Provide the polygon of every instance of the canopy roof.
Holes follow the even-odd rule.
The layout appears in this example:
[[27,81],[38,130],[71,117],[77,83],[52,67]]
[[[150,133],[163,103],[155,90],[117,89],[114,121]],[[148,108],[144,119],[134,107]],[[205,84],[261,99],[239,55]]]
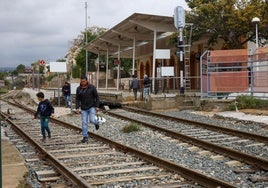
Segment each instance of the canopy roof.
[[[89,51],[98,54],[106,54],[108,49],[108,55],[117,56],[120,48],[120,57],[129,58],[133,57],[133,46],[139,47],[151,43],[153,43],[154,39],[154,30],[157,33],[156,40],[162,38],[169,36],[173,33],[177,31],[174,25],[174,21],[173,17],[169,17],[163,16],[142,14],[138,13],[134,13],[134,14],[130,16],[109,30],[99,37],[89,43],[85,48]],[[141,54],[137,51],[135,55],[137,57]]]

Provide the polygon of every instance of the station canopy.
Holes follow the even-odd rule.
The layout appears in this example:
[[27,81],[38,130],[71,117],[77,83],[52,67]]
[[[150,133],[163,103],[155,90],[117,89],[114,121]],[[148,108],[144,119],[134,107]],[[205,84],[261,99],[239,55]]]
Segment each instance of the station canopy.
[[[96,54],[102,54],[106,55],[107,53],[111,56],[117,57],[119,52],[121,58],[133,58],[133,48],[135,45],[135,57],[139,57],[142,53],[138,49],[142,46],[154,43],[154,39],[157,40],[171,35],[178,30],[174,27],[174,18],[172,17],[153,15],[135,13],[130,16],[121,22],[110,29],[100,36],[89,43],[86,47],[87,50]],[[156,30],[156,36],[153,34]]]

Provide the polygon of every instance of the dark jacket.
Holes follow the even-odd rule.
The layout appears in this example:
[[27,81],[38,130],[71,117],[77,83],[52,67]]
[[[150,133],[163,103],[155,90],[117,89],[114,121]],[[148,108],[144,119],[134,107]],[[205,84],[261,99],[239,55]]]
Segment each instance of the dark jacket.
[[134,78],[131,83],[130,88],[131,89],[139,89],[140,88],[139,81],[137,78]]
[[98,107],[99,105],[99,96],[96,87],[93,85],[89,84],[86,88],[82,88],[81,86],[77,87],[76,94],[76,108],[77,110],[80,106],[81,108],[81,110],[87,110],[92,107]]
[[65,97],[66,95],[70,96],[70,84],[66,84],[68,85],[64,85],[62,88],[62,93]]
[[144,77],[143,85],[144,83],[144,87],[150,87],[151,82],[149,78],[147,76],[145,79]]
[[51,116],[52,113],[54,113],[54,109],[49,100],[48,99],[44,99],[46,100],[39,102],[37,110],[35,114],[34,115],[35,119],[38,115],[39,113],[42,116]]

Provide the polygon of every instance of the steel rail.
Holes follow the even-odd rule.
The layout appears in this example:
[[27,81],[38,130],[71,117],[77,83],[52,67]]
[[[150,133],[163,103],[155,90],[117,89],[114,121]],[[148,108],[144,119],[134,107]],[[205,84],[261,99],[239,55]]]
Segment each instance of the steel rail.
[[[92,132],[90,132],[90,136],[96,139],[106,143],[122,151],[127,152],[133,153],[140,158],[152,163],[165,169],[167,169],[175,172],[179,174],[180,174],[187,179],[193,180],[194,181],[201,185],[205,186],[206,187],[222,187],[220,188],[229,187],[237,187],[235,186],[222,180],[208,176],[194,170],[191,170],[175,163],[168,161],[165,160],[144,152],[136,148],[124,145],[120,143],[101,136]],[[81,130],[81,129],[73,125],[63,121],[56,119],[53,118],[54,121],[64,125],[67,127],[76,129],[77,130]]]
[[203,186],[208,187],[214,188],[216,187],[227,188],[238,187],[228,182],[215,178],[206,175],[197,171],[186,168],[173,162],[162,159],[150,154],[144,152],[140,150],[139,149],[124,145],[115,141],[110,140],[99,135],[92,133],[90,133],[91,136],[97,139],[107,143],[107,144],[112,145],[116,148],[117,148],[125,152],[129,152],[134,154],[142,159],[152,163],[165,169],[167,169],[182,175],[184,177],[189,180],[190,180],[194,181]]
[[224,127],[222,127],[216,126],[212,124],[199,122],[197,121],[180,118],[162,114],[154,112],[147,111],[142,109],[139,109],[131,107],[124,107],[122,108],[131,111],[133,111],[141,113],[159,117],[167,119],[181,123],[181,122],[189,124],[197,125],[197,126],[212,130],[219,132],[230,134],[237,136],[254,140],[268,144],[268,137],[257,134],[250,133],[243,131],[242,131],[235,129]]
[[253,165],[261,169],[268,170],[268,160],[258,157],[254,156],[244,153],[228,148],[220,146],[217,145],[210,142],[205,141],[185,135],[174,131],[170,130],[157,126],[138,120],[126,117],[122,115],[117,114],[110,111],[109,110],[108,114],[117,118],[123,119],[129,121],[135,122],[142,125],[158,131],[166,133],[166,135],[170,136],[174,138],[179,139],[192,144],[197,145],[201,147],[214,152],[219,153],[225,156],[227,156],[246,163],[249,164]]
[[26,140],[32,145],[41,153],[42,153],[43,157],[50,162],[55,169],[67,179],[69,180],[75,185],[80,188],[91,188],[85,180],[75,174],[65,166],[62,165],[59,160],[54,157],[50,154],[46,150],[42,148],[42,146],[32,139],[20,128],[10,119],[3,113],[1,111],[1,116],[3,116],[7,122],[9,122],[12,126],[12,127],[20,136]]
[[[238,187],[228,182],[215,178],[206,175],[197,171],[186,168],[183,166],[177,164],[170,161],[167,161],[163,159],[147,153],[132,147],[123,145],[123,144],[117,142],[106,138],[96,134],[92,132],[90,132],[90,136],[96,139],[106,143],[124,152],[129,152],[134,154],[140,158],[152,163],[165,169],[167,169],[182,175],[184,177],[189,180],[196,182],[201,185],[206,187],[210,187],[233,188]],[[59,120],[55,118],[51,118],[51,120],[62,125],[66,126],[66,127],[81,131],[81,128],[75,126],[66,122]],[[32,113],[35,111],[20,104],[17,105],[19,106],[19,107]],[[66,174],[66,176],[71,178],[75,178],[75,174],[71,173],[70,174]],[[49,159],[54,163],[58,163],[58,159]],[[63,172],[68,169],[65,166],[63,169],[59,170],[59,172]],[[79,177],[77,177],[74,183],[77,184],[79,183]],[[86,187],[85,182],[81,182],[81,187]],[[41,149],[42,152],[45,152],[45,149]],[[50,157],[48,158],[53,157],[50,155],[46,155]],[[22,133],[23,135],[26,133]],[[37,143],[34,144],[38,145]]]

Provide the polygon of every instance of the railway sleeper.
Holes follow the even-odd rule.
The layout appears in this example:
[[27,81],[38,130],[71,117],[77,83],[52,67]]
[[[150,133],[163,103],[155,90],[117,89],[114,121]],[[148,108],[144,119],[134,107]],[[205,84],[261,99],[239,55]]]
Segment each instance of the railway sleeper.
[[[97,181],[91,180],[93,181],[87,181],[89,184],[94,185],[100,185],[109,183],[122,182],[126,182],[136,180],[140,180],[153,179],[157,179],[164,178],[170,176],[167,174],[156,174],[158,175],[153,175],[149,176],[151,175],[146,176],[142,175],[128,176],[123,176],[115,178],[108,178],[107,180],[107,178],[102,181]],[[181,184],[182,183],[178,184],[181,185]]]
[[268,176],[267,175],[265,176],[254,176],[250,178],[252,182],[267,182],[268,180]]
[[39,181],[42,182],[56,181],[60,179],[59,177],[59,173],[55,172],[57,171],[51,170],[43,170],[39,171],[35,171],[36,174]]

